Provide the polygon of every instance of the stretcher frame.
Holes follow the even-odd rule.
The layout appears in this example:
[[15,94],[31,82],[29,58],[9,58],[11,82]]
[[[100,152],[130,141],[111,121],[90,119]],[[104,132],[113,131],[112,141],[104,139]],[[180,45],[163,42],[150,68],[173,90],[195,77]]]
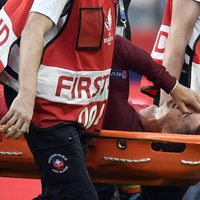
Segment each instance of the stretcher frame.
[[[200,181],[200,135],[195,135],[154,133],[146,132],[135,132],[102,130],[97,132],[89,134],[90,140],[89,146],[87,150],[87,166],[91,177],[94,182],[101,183],[124,184],[157,185],[175,185],[179,186],[192,185]],[[34,178],[39,178],[39,174],[31,153],[23,136],[17,140],[5,138],[5,134],[2,133],[0,143],[0,177],[7,177]],[[156,150],[151,147],[154,142],[164,144],[175,144],[175,143],[184,145],[184,149],[180,152],[164,152],[162,150]]]

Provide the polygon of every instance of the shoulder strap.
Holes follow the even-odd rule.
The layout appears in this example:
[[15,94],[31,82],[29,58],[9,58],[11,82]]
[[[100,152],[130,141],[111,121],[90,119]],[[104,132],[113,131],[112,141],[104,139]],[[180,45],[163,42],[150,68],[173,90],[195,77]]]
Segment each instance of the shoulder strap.
[[69,14],[70,11],[72,7],[74,0],[69,0],[66,4],[63,10],[61,17],[65,16],[65,15]]

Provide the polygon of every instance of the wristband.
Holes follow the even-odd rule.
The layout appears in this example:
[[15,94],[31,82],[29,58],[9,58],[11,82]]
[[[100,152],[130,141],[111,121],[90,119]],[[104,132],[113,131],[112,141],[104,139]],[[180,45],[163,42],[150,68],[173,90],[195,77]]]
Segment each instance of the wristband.
[[178,84],[179,83],[177,79],[176,82],[176,83],[172,90],[171,90],[169,94],[171,94],[174,90]]

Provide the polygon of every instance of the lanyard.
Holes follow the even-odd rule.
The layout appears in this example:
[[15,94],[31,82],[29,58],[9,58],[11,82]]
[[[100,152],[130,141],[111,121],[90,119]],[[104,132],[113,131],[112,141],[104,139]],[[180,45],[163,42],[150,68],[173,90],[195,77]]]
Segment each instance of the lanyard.
[[126,16],[125,11],[123,0],[119,0],[119,8],[120,16],[120,20],[123,24],[126,29],[126,24],[127,20]]

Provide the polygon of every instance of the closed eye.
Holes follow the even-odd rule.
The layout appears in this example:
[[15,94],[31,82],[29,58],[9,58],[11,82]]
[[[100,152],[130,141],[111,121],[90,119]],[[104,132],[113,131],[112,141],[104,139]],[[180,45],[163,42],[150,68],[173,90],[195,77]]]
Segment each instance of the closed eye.
[[177,107],[176,103],[172,100],[169,100],[167,103],[167,105],[168,107],[173,109],[177,108]]
[[173,103],[172,107],[174,110],[177,106],[176,103]]
[[189,113],[185,113],[187,114],[183,114],[183,118],[185,119],[186,118],[191,114]]

